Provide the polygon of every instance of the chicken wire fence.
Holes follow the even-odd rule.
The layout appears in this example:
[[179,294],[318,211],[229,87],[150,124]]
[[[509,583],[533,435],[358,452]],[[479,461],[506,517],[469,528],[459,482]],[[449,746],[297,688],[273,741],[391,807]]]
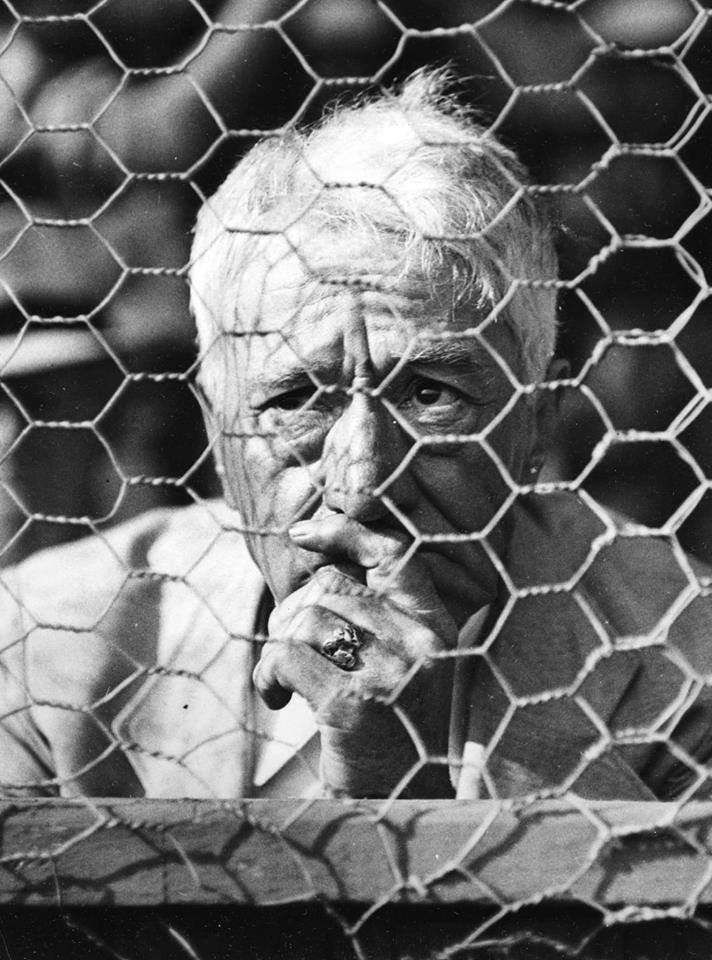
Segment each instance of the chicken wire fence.
[[[609,956],[617,946],[602,934],[685,919],[689,950],[704,949],[710,859],[704,819],[689,802],[708,795],[708,605],[710,548],[708,283],[710,11],[693,0],[653,3],[460,0],[451,4],[329,1],[5,3],[0,10],[0,252],[4,750],[3,897],[9,902],[309,904],[340,933],[333,956]],[[329,497],[358,499],[361,520],[390,536],[383,565],[363,558],[374,543],[340,546],[341,567],[301,559],[285,593],[310,590],[298,611],[320,607],[319,631],[348,609],[332,598],[350,584],[361,621],[337,667],[324,660],[298,678],[348,677],[356,702],[373,701],[384,733],[360,734],[378,779],[357,792],[381,799],[318,809],[325,788],[313,720],[299,704],[271,713],[257,697],[250,677],[296,629],[266,605],[263,580],[244,557],[244,535],[279,592],[287,529]],[[527,163],[531,180],[503,153],[493,160],[500,204],[468,235],[438,235],[414,213],[422,186],[391,165],[375,184],[347,174],[369,150],[367,127],[340,159],[293,134],[361,93],[378,95],[422,66],[449,64],[461,102],[475,105],[479,143],[498,138]],[[349,317],[380,309],[374,329],[398,344],[399,362],[347,384],[311,359],[332,317],[314,308],[316,280]],[[437,250],[428,296],[445,318],[413,325],[398,285],[411,270],[376,241],[339,245],[350,197],[368,192],[372,225],[408,220],[413,250]],[[495,595],[460,637],[406,608],[420,588],[422,556],[430,579],[458,610],[458,568],[495,576]],[[558,293],[559,354],[571,363],[543,375],[501,332],[519,295],[543,312],[552,290]],[[268,162],[242,190],[276,194],[290,181],[298,201],[276,224],[210,198],[238,159],[265,137]],[[462,902],[479,905],[437,941],[369,940],[369,926],[398,905]],[[546,462],[518,463],[510,439],[547,395],[561,400],[561,415]],[[401,101],[384,137],[403,119],[412,136],[402,166],[423,150],[453,150],[457,135],[425,133],[419,110]],[[565,900],[587,912],[574,934],[549,920],[515,931],[526,910]],[[366,667],[386,616],[422,642]],[[457,244],[500,271],[491,293],[455,274]],[[313,452],[314,436],[341,417],[349,419],[331,477]],[[116,930],[73,922],[85,949],[132,956]],[[167,938],[156,955],[202,956],[189,929],[158,919]],[[88,796],[207,797],[182,808],[96,804]],[[559,274],[542,262],[543,233],[531,233],[532,210],[545,208],[556,233]],[[295,678],[274,655],[256,677],[268,699]],[[439,684],[455,691],[453,717],[417,714]],[[272,383],[249,409],[231,386],[272,370]],[[675,884],[660,870],[627,887],[617,879],[647,861],[675,865]],[[237,276],[216,267],[225,238],[242,242]],[[507,223],[516,217],[526,272],[508,263]],[[239,515],[217,500],[216,451],[225,483],[242,496]],[[663,949],[657,932],[625,940],[627,957]],[[460,456],[484,497],[441,468]],[[206,202],[206,243],[190,252],[195,213]],[[445,812],[412,797],[457,795],[469,802]],[[301,796],[279,809],[220,798]],[[519,883],[487,870],[513,851]],[[388,769],[374,755],[396,742],[403,769]],[[90,542],[25,559],[33,551],[87,534]],[[188,299],[204,325],[196,360]],[[574,835],[559,874],[556,839]],[[362,832],[328,846],[353,819]],[[475,323],[457,320],[479,294]],[[668,803],[605,807],[614,798]],[[466,361],[478,371],[477,390],[462,377]],[[538,331],[526,356],[547,352]],[[427,832],[428,817],[445,817],[445,827]],[[240,306],[219,299],[240,287]],[[64,804],[31,796],[80,796]],[[418,381],[402,380],[414,357]],[[349,842],[365,852],[353,867]]]

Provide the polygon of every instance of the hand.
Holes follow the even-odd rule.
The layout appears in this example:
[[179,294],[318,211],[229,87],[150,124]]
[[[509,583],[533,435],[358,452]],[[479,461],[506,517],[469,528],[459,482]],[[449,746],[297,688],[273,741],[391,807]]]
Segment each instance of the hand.
[[[420,557],[410,554],[411,542],[407,534],[377,532],[341,514],[296,525],[289,534],[299,547],[335,560],[319,568],[311,579],[276,607],[269,622],[270,639],[254,672],[255,685],[268,706],[278,710],[297,691],[310,703],[320,729],[323,780],[334,793],[352,796],[387,796],[412,772],[400,795],[423,796],[450,796],[446,765],[453,659],[443,655],[456,644],[457,628],[442,604]],[[343,625],[353,625],[363,640],[353,671],[343,670],[324,655],[321,646]],[[440,757],[443,763],[423,765],[425,757]]]

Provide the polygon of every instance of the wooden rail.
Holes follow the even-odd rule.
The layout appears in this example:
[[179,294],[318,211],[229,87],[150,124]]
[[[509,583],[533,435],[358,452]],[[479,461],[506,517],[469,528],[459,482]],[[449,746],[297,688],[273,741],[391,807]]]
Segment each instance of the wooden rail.
[[574,901],[609,910],[626,904],[640,910],[675,905],[682,910],[712,903],[712,804],[614,803],[585,804],[574,799],[515,807],[505,803],[460,801],[432,802],[249,801],[37,800],[0,802],[0,904],[145,906],[242,904],[264,906],[323,900],[361,904],[446,904],[495,905]]

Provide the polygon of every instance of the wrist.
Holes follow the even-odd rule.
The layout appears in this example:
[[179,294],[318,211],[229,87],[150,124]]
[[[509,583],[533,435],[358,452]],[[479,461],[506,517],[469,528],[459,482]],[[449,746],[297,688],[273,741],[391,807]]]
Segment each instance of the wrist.
[[[321,743],[320,775],[327,791],[332,796],[358,798],[449,798],[454,797],[446,757],[423,760],[405,730],[390,732],[386,735],[373,732],[367,738],[362,734],[329,727],[320,727]],[[395,717],[395,724],[401,725]]]

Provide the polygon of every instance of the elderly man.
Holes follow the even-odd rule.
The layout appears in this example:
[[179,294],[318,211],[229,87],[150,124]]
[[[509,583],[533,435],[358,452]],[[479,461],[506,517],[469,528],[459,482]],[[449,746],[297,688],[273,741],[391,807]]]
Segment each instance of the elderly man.
[[638,539],[594,504],[537,482],[554,419],[552,383],[563,371],[552,359],[555,334],[555,261],[551,241],[514,156],[449,99],[437,74],[418,74],[396,93],[335,110],[317,128],[261,143],[248,154],[199,214],[190,277],[208,422],[227,502],[151,514],[75,545],[44,553],[3,575],[1,777],[5,793],[179,796],[516,796],[571,791],[596,798],[674,796],[702,788],[711,747],[708,643],[712,618],[701,592],[706,574],[662,539]]

